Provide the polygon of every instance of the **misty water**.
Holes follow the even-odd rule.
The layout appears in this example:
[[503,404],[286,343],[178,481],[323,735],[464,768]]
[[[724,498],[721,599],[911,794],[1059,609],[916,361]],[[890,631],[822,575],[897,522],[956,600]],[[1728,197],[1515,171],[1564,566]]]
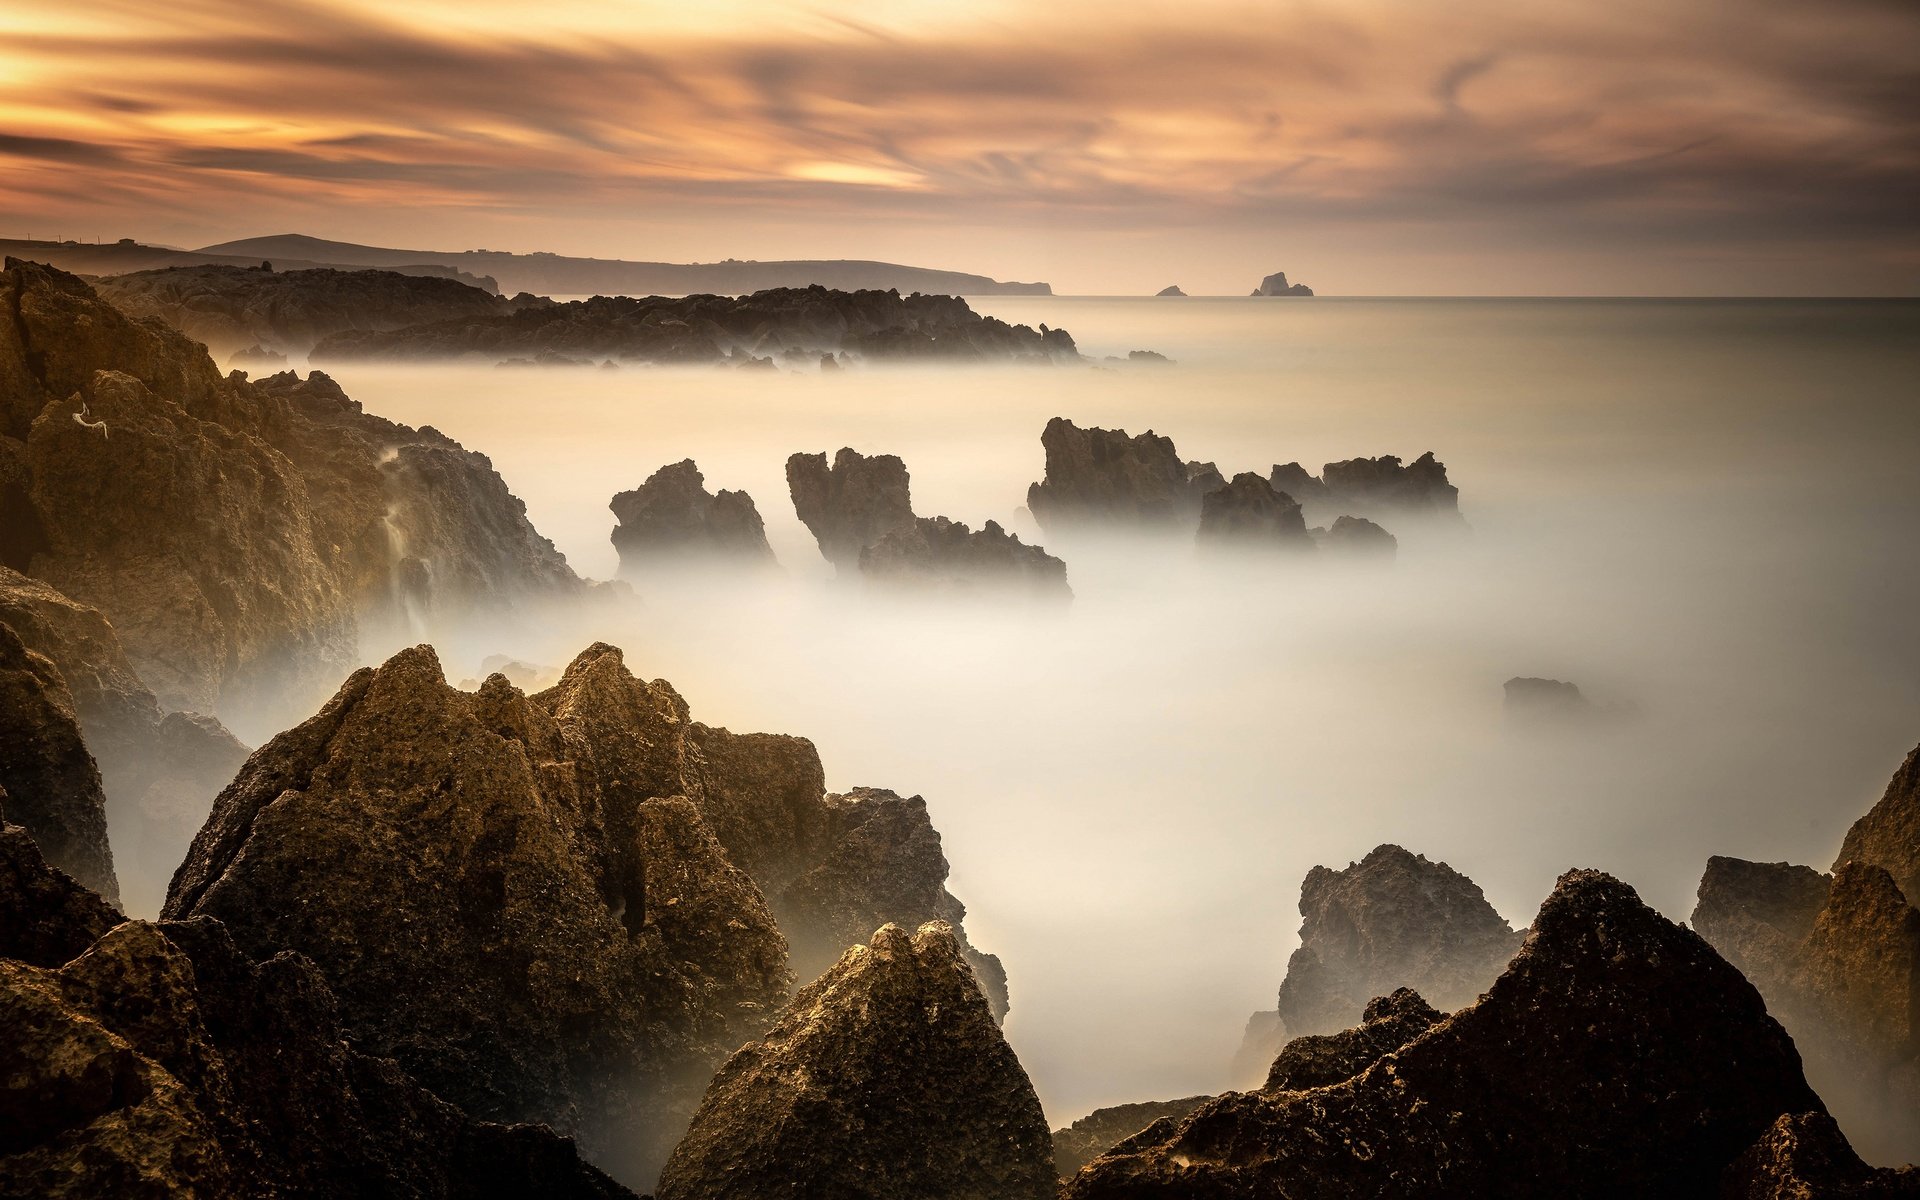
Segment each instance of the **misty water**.
[[[636,579],[639,603],[507,628],[426,629],[456,683],[496,652],[557,668],[593,639],[621,645],[635,672],[672,681],[704,722],[813,738],[834,789],[867,784],[926,796],[976,943],[1004,958],[1013,994],[1007,1031],[1056,1126],[1102,1104],[1223,1090],[1249,1013],[1270,1007],[1296,937],[1298,885],[1313,864],[1344,865],[1389,840],[1461,869],[1520,927],[1569,866],[1605,867],[1681,920],[1709,854],[1826,865],[1920,733],[1920,303],[990,298],[974,305],[1006,319],[1066,327],[1095,358],[1151,348],[1178,360],[1171,368],[790,371],[341,367],[332,373],[372,412],[443,431],[487,455],[578,571],[602,579],[615,571],[607,500],[670,461],[696,458],[710,487],[750,491],[786,572],[770,580]],[[1043,468],[1040,428],[1053,417],[1172,436],[1182,454],[1237,471],[1433,449],[1449,468],[1470,532],[1405,528],[1394,566],[1216,561],[1163,541],[1056,542],[1077,597],[1066,612],[977,599],[896,598],[835,582],[786,498],[787,455],[850,446],[906,459],[917,512],[1039,536],[1022,505]],[[1527,735],[1502,719],[1502,681],[1517,674],[1567,678],[1619,715],[1572,729]]]

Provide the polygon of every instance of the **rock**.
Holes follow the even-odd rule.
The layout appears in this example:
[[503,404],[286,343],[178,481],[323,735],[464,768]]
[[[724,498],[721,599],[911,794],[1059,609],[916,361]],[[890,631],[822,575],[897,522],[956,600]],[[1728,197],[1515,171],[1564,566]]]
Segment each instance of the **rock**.
[[1311,551],[1314,546],[1301,515],[1300,506],[1285,495],[1274,491],[1266,479],[1254,473],[1239,473],[1229,482],[1203,495],[1197,539],[1201,546],[1214,548],[1233,547],[1268,550]]
[[909,477],[902,459],[892,455],[867,456],[845,447],[836,454],[830,469],[825,454],[793,454],[787,461],[786,472],[795,513],[814,535],[824,557],[841,572],[858,569],[861,553],[890,534],[911,529],[916,519],[910,501]]
[[1833,869],[1849,861],[1873,863],[1887,869],[1900,891],[1912,901],[1920,899],[1920,747],[1914,748],[1891,780],[1881,800],[1849,829]]
[[797,995],[771,1031],[733,1056],[715,1077],[689,1129],[660,1177],[657,1200],[740,1200],[776,1196],[859,1196],[882,1200],[964,1197],[997,1200],[1052,1198],[1057,1186],[1047,1125],[1028,1078],[995,1024],[950,926],[933,921],[910,936],[900,926],[885,925]]
[[1234,1088],[1239,1089],[1259,1087],[1267,1077],[1274,1059],[1288,1039],[1288,1033],[1277,1009],[1269,1011],[1258,1011],[1251,1015],[1244,1030],[1242,1042],[1231,1063],[1230,1074]]
[[1155,293],[1156,297],[1175,297],[1184,298],[1188,295],[1181,288],[1176,285],[1171,285]]
[[1204,490],[1219,474],[1200,469],[1212,464],[1187,464],[1180,459],[1171,439],[1149,432],[1131,437],[1123,430],[1083,429],[1062,417],[1050,420],[1041,437],[1046,456],[1045,480],[1029,486],[1028,507],[1039,524],[1050,532],[1079,525],[1115,524],[1190,530],[1198,521]]
[[1433,862],[1393,845],[1384,845],[1342,871],[1316,865],[1302,882],[1300,947],[1294,951],[1279,992],[1279,1012],[1291,1036],[1338,1033],[1359,1022],[1370,999],[1410,987],[1445,1012],[1472,1003],[1508,963],[1523,939],[1487,902],[1479,886],[1444,863]]
[[[181,924],[122,923],[98,898],[46,864],[18,827],[0,828],[0,1022],[7,1030],[0,1061],[0,1194],[56,1197],[139,1196],[285,1196],[501,1197],[533,1195],[611,1200],[632,1195],[579,1160],[571,1143],[542,1128],[476,1122],[428,1093],[386,1061],[353,1050],[335,1015],[333,997],[311,962],[290,953],[256,964],[239,953],[218,923],[204,918]],[[21,929],[38,930],[42,940],[22,940]]]
[[104,796],[99,771],[88,753],[67,684],[51,660],[29,650],[11,626],[0,622],[0,790],[8,794],[8,818],[27,830],[50,862],[117,904],[118,888],[108,836]]
[[229,355],[228,362],[230,366],[251,370],[285,370],[289,364],[285,354],[265,349],[257,344]]
[[1891,1200],[1920,1197],[1920,1168],[1873,1169],[1861,1160],[1829,1115],[1817,1111],[1782,1115],[1723,1175],[1718,1195],[1724,1200]]
[[1273,1061],[1264,1085],[1265,1091],[1306,1090],[1333,1085],[1355,1077],[1376,1061],[1400,1049],[1441,1021],[1443,1015],[1425,1002],[1414,989],[1405,988],[1367,1002],[1360,1025],[1334,1034],[1311,1034],[1289,1040]]
[[1276,464],[1271,468],[1269,482],[1274,490],[1285,494],[1305,507],[1313,507],[1317,510],[1325,505],[1328,499],[1326,487],[1319,477],[1311,475],[1297,461],[1284,464]]
[[814,356],[838,352],[858,359],[1047,364],[1079,362],[1080,357],[1067,331],[1015,325],[975,313],[960,297],[889,291],[837,291],[818,286],[768,289],[741,296],[608,296],[431,322],[386,332],[347,330],[323,339],[311,352],[312,361],[409,361],[458,358],[498,361],[554,355],[560,358],[666,363],[771,362],[773,356],[792,349]]
[[1544,727],[1581,721],[1596,715],[1594,707],[1573,682],[1536,677],[1512,677],[1503,684],[1503,700],[1504,712],[1508,720],[1523,726]]
[[1153,365],[1173,365],[1173,360],[1161,353],[1151,350],[1138,349],[1129,351],[1127,361],[1132,364]]
[[249,349],[260,353],[246,363],[236,354],[236,365],[259,365],[265,355],[304,354],[327,335],[349,330],[385,331],[436,321],[491,315],[508,311],[507,300],[452,278],[403,274],[392,271],[315,269],[273,272],[231,266],[203,265],[164,268],[105,277],[94,284],[101,295],[131,316],[156,318],[207,346],[218,357]]
[[1198,1108],[1172,1131],[1134,1137],[1082,1170],[1062,1191],[1067,1200],[1114,1196],[1327,1198],[1366,1195],[1542,1196],[1709,1195],[1724,1172],[1780,1115],[1821,1109],[1801,1075],[1796,1051],[1751,986],[1698,936],[1649,910],[1628,887],[1597,871],[1566,874],[1541,909],[1527,943],[1484,997],[1344,1082],[1312,1090],[1230,1093]]
[[1136,1135],[1163,1120],[1176,1122],[1213,1097],[1201,1095],[1172,1100],[1139,1102],[1098,1109],[1075,1121],[1068,1127],[1052,1132],[1055,1168],[1061,1179],[1070,1178],[1082,1167],[1120,1142]]
[[1713,855],[1698,887],[1696,907],[1691,917],[1691,924],[1718,952],[1760,987],[1772,1010],[1780,1014],[1776,985],[1788,979],[1798,970],[1804,944],[1829,896],[1832,880],[1809,867],[1778,863],[1766,864]]
[[1314,295],[1313,290],[1302,283],[1290,285],[1284,272],[1279,272],[1265,277],[1259,286],[1250,294],[1255,297],[1310,297]]
[[1324,465],[1322,477],[1329,501],[1356,515],[1408,515],[1458,518],[1458,489],[1448,482],[1444,465],[1429,451],[1404,467],[1398,457],[1358,458]]
[[1397,554],[1397,539],[1382,527],[1367,519],[1343,515],[1335,520],[1319,544],[1322,550],[1356,558],[1391,559]]
[[640,488],[615,495],[609,506],[618,520],[611,538],[620,557],[622,574],[641,575],[649,568],[705,564],[727,564],[761,568],[777,565],[752,498],[743,491],[721,490],[717,495],[706,491],[702,474],[693,460],[687,459],[655,471]]

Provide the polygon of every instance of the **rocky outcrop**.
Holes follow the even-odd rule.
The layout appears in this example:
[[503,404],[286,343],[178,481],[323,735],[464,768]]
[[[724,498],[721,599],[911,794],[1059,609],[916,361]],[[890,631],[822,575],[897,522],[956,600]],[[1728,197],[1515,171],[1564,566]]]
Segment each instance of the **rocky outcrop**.
[[1318,543],[1324,551],[1346,557],[1369,559],[1390,560],[1397,554],[1397,539],[1381,526],[1364,518],[1342,515],[1335,520]]
[[1920,1168],[1874,1169],[1861,1160],[1830,1116],[1820,1111],[1782,1115],[1723,1175],[1719,1191],[1722,1200],[1910,1200],[1920,1196]]
[[1313,476],[1297,462],[1274,465],[1268,482],[1301,503],[1311,521],[1332,521],[1339,516],[1459,520],[1458,489],[1448,481],[1445,466],[1429,451],[1405,466],[1397,456],[1351,459],[1324,465],[1322,476]]
[[142,681],[165,707],[219,715],[242,711],[271,721],[337,681],[357,655],[362,625],[405,628],[430,618],[457,617],[482,603],[494,612],[580,591],[581,585],[551,544],[537,534],[488,462],[430,429],[415,430],[367,415],[325,376],[222,377],[202,348],[159,322],[129,319],[74,276],[9,259],[0,295],[15,317],[0,324],[0,519],[7,565],[104,614]]
[[1370,1195],[1544,1196],[1710,1195],[1726,1171],[1783,1114],[1822,1110],[1801,1074],[1795,1048],[1751,986],[1697,935],[1658,916],[1624,884],[1596,871],[1566,874],[1543,906],[1524,947],[1483,998],[1343,1082],[1310,1090],[1231,1093],[1200,1107],[1170,1132],[1161,1127],[1123,1143],[1079,1173],[1063,1190],[1068,1200],[1102,1197],[1283,1197],[1292,1200]]
[[1291,1090],[1297,1091],[1330,1086],[1355,1077],[1379,1059],[1397,1051],[1441,1021],[1443,1016],[1411,988],[1400,988],[1389,996],[1377,997],[1367,1002],[1360,1025],[1334,1034],[1311,1034],[1289,1040],[1272,1063],[1264,1086],[1267,1091]]
[[862,578],[891,585],[930,588],[950,592],[1002,592],[1052,600],[1071,598],[1064,563],[1038,546],[1027,545],[991,520],[978,531],[944,517],[918,517],[913,513],[908,473],[902,460],[892,455],[867,456],[843,447],[829,468],[825,454],[792,454],[785,467],[796,513],[814,535],[823,555],[844,575],[857,569]]
[[0,622],[0,790],[8,795],[8,817],[26,829],[50,861],[117,904],[118,887],[107,831],[105,801],[99,771],[84,742],[71,695],[63,677],[50,660],[28,649],[11,626]]
[[994,1022],[951,927],[934,921],[911,935],[897,925],[884,926],[796,996],[772,1030],[734,1055],[714,1078],[687,1133],[660,1177],[657,1200],[742,1200],[778,1196],[860,1196],[883,1200],[922,1200],[933,1197],[1015,1200],[1053,1197],[1057,1185],[1047,1125],[1028,1078]]
[[1920,747],[1914,749],[1895,773],[1880,801],[1849,829],[1834,865],[1835,870],[1848,861],[1872,863],[1887,869],[1900,891],[1911,900],[1920,900]]
[[523,308],[515,312],[444,320],[389,332],[347,331],[323,339],[311,352],[312,361],[408,361],[463,358],[494,362],[547,355],[576,360],[675,363],[717,363],[737,354],[756,358],[843,353],[857,359],[1049,364],[1080,361],[1067,331],[1014,325],[975,313],[960,297],[889,291],[839,291],[813,286],[770,289],[743,296],[596,296],[588,300]]
[[644,575],[647,569],[705,565],[728,565],[761,568],[777,565],[752,498],[743,491],[707,492],[703,476],[692,459],[687,459],[656,470],[639,489],[615,494],[609,506],[618,521],[611,536],[624,574]]
[[1184,298],[1188,295],[1178,285],[1171,285],[1154,294],[1157,297],[1168,298]]
[[1202,1095],[1172,1100],[1139,1102],[1098,1109],[1075,1121],[1068,1127],[1052,1132],[1055,1169],[1062,1178],[1069,1178],[1085,1165],[1122,1141],[1141,1133],[1162,1120],[1176,1122],[1214,1097]]
[[1284,464],[1276,464],[1270,469],[1269,482],[1275,491],[1284,493],[1304,507],[1312,507],[1317,511],[1327,504],[1328,496],[1326,486],[1320,478],[1311,474],[1296,461]]
[[1289,284],[1285,272],[1278,272],[1264,278],[1251,295],[1255,297],[1310,297],[1314,295],[1311,288],[1303,284]]
[[1202,547],[1294,551],[1311,551],[1314,546],[1301,515],[1301,507],[1289,497],[1274,490],[1265,478],[1253,473],[1239,473],[1229,482],[1203,495],[1197,539]]
[[1444,863],[1433,862],[1395,846],[1385,844],[1341,871],[1316,865],[1302,882],[1300,945],[1292,955],[1279,994],[1278,1010],[1290,1036],[1339,1033],[1359,1022],[1370,999],[1410,987],[1445,1012],[1473,1002],[1508,963],[1522,939],[1487,902],[1477,884]]
[[132,316],[157,318],[223,356],[252,348],[263,352],[302,355],[328,335],[349,330],[387,331],[443,320],[488,316],[510,311],[509,300],[457,280],[379,270],[317,269],[278,271],[233,266],[201,265],[142,271],[102,278],[95,285],[101,295]]
[[1537,677],[1512,677],[1503,683],[1503,705],[1506,718],[1514,723],[1527,726],[1545,726],[1580,721],[1596,715],[1593,705],[1573,682]]
[[1051,532],[1083,525],[1113,524],[1191,530],[1198,521],[1203,494],[1218,485],[1219,472],[1209,464],[1182,462],[1171,439],[1149,432],[1131,437],[1123,430],[1083,429],[1058,416],[1049,421],[1041,438],[1046,457],[1045,480],[1030,485],[1027,506],[1041,526]]
[[0,1054],[0,1194],[51,1197],[148,1196],[550,1196],[614,1200],[631,1194],[579,1160],[571,1143],[538,1126],[507,1127],[475,1121],[419,1087],[390,1063],[352,1049],[334,1011],[334,997],[310,961],[288,953],[257,964],[240,954],[219,923],[203,918],[180,924],[128,923],[71,879],[47,866],[19,827],[0,824],[0,1024],[8,1030]]

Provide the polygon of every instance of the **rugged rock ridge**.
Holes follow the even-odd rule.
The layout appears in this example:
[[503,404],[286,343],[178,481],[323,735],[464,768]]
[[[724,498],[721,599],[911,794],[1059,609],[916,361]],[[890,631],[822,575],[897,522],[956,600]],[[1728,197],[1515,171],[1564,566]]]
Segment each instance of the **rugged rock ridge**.
[[1601,1196],[1714,1194],[1725,1170],[1783,1114],[1823,1111],[1801,1075],[1793,1044],[1765,1010],[1758,994],[1698,936],[1652,912],[1628,887],[1597,871],[1574,871],[1562,877],[1519,954],[1483,997],[1344,1082],[1311,1090],[1231,1093],[1204,1105],[1170,1131],[1163,1124],[1121,1144],[1070,1180],[1062,1196],[1330,1198],[1356,1195]]
[[67,684],[52,661],[28,649],[12,627],[0,621],[0,794],[10,795],[8,817],[27,830],[49,860],[117,904],[118,886],[106,823],[105,801],[99,771],[85,744]]
[[1321,477],[1312,476],[1297,462],[1274,465],[1268,478],[1275,489],[1289,493],[1307,509],[1310,519],[1319,520],[1342,514],[1365,517],[1458,519],[1458,490],[1447,478],[1445,466],[1429,451],[1405,466],[1398,457],[1358,458],[1325,464]]
[[1723,1200],[1908,1200],[1920,1196],[1920,1168],[1877,1169],[1869,1167],[1858,1156],[1828,1114],[1816,1112],[1783,1115],[1724,1173],[1719,1194]]
[[1400,988],[1390,995],[1377,997],[1367,1002],[1360,1025],[1334,1034],[1310,1034],[1290,1040],[1277,1056],[1268,1073],[1264,1091],[1300,1091],[1337,1084],[1360,1074],[1371,1064],[1405,1046],[1442,1020],[1444,1015],[1432,1007],[1412,988]]
[[256,384],[219,374],[203,348],[158,322],[129,319],[74,276],[9,259],[0,292],[14,319],[0,324],[0,517],[2,564],[33,577],[107,616],[140,677],[164,706],[200,712],[264,711],[337,681],[355,656],[362,624],[400,626],[482,601],[496,609],[579,592],[581,585],[549,542],[539,537],[488,462],[430,429],[415,430],[366,415],[325,376],[277,376]]
[[844,575],[856,568],[864,578],[885,583],[957,591],[1006,591],[1054,601],[1071,597],[1064,563],[1038,546],[1027,546],[992,520],[977,531],[944,517],[916,517],[912,508],[908,474],[902,460],[892,455],[867,456],[843,447],[829,468],[825,453],[791,455],[785,468],[796,513],[814,535],[823,555]]
[[1276,550],[1311,551],[1314,547],[1297,503],[1283,493],[1276,492],[1265,478],[1251,472],[1236,474],[1231,482],[1203,494],[1197,540],[1203,546]]
[[890,291],[838,291],[812,286],[763,290],[746,296],[608,297],[525,308],[509,313],[451,319],[388,332],[345,331],[322,340],[311,352],[312,361],[395,361],[460,358],[500,361],[548,355],[570,360],[708,364],[739,356],[817,361],[823,353],[844,353],[859,359],[1049,364],[1080,361],[1071,337],[1064,330],[1036,329],[978,315],[959,297]]
[[106,277],[94,283],[101,295],[132,316],[156,318],[207,346],[217,356],[257,347],[265,352],[302,355],[326,336],[346,330],[391,330],[430,322],[511,311],[511,301],[455,279],[377,270],[310,269],[280,272],[234,266],[202,265],[165,268]]
[[21,828],[0,823],[0,1022],[9,1032],[0,1054],[0,1193],[52,1197],[172,1195],[478,1197],[536,1195],[610,1200],[632,1195],[578,1159],[571,1143],[542,1128],[478,1123],[419,1087],[392,1064],[351,1049],[334,1013],[334,1000],[311,961],[289,953],[258,964],[240,954],[217,922],[202,918],[181,924],[126,923],[97,897],[45,863]]
[[[1079,427],[1063,417],[1050,419],[1041,436],[1046,458],[1045,479],[1028,487],[1027,505],[1037,522],[1050,533],[1077,525],[1117,522],[1172,528],[1191,528],[1198,517],[1204,488],[1195,485],[1194,472],[1180,458],[1171,439],[1150,431],[1131,437],[1123,430]],[[1212,482],[1205,473],[1200,473],[1200,483]]]
[[1920,900],[1920,747],[1915,747],[1892,778],[1881,800],[1849,829],[1833,868],[1836,872],[1847,861],[1874,863],[1888,870],[1899,890],[1911,900]]
[[767,568],[777,564],[752,498],[743,491],[720,490],[717,494],[706,491],[703,476],[692,459],[688,459],[658,469],[637,489],[616,494],[608,505],[618,521],[611,537],[620,559],[622,574],[643,575],[648,568],[706,564],[726,564]]
[[933,921],[911,935],[896,925],[884,926],[799,993],[771,1031],[733,1056],[715,1077],[688,1131],[660,1177],[658,1200],[750,1200],[755,1197],[871,1197],[875,1200],[923,1200],[928,1197],[1010,1200],[1052,1198],[1057,1185],[1048,1126],[1028,1078],[994,1022],[950,925]]
[[1303,284],[1289,284],[1285,272],[1278,272],[1263,278],[1261,284],[1250,294],[1255,297],[1312,297],[1314,293],[1311,288]]
[[1095,1110],[1067,1127],[1053,1131],[1055,1169],[1063,1179],[1072,1177],[1082,1167],[1117,1144],[1164,1120],[1177,1121],[1214,1097],[1200,1095],[1173,1100],[1134,1102]]

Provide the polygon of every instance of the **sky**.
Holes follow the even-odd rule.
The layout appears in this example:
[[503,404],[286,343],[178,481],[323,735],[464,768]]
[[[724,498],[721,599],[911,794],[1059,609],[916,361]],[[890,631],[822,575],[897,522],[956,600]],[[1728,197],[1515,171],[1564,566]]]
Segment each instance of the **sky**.
[[1527,0],[1125,3],[901,0],[889,4],[714,2],[258,0],[11,0],[0,12],[0,235],[140,240],[185,246],[284,232],[437,250],[481,247],[671,261],[832,257],[874,258],[1051,283],[1058,292],[1243,294],[1276,269],[1327,294],[1920,294],[1920,4],[1904,0]]

